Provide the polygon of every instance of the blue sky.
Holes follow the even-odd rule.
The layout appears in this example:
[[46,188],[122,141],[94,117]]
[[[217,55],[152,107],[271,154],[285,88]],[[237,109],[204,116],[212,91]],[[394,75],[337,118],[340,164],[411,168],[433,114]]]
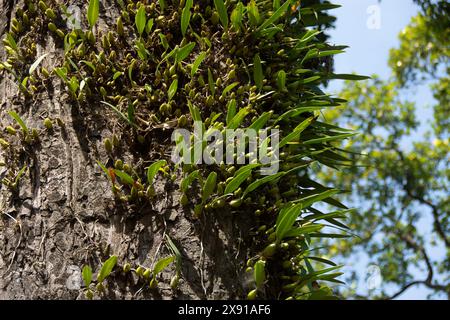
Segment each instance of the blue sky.
[[[331,42],[349,46],[345,53],[335,56],[335,73],[346,73],[355,72],[362,75],[378,74],[381,78],[386,79],[392,74],[388,64],[389,49],[398,46],[398,35],[409,22],[412,17],[417,14],[419,8],[410,0],[385,0],[380,2],[376,0],[334,0],[333,3],[340,4],[340,8],[333,10],[333,14],[337,17],[336,28],[330,31]],[[427,84],[402,91],[402,98],[417,102],[417,113],[418,119],[423,119],[422,127],[415,135],[422,133],[427,121],[432,120],[432,111],[430,107],[433,98]],[[372,17],[367,11],[372,6],[378,6],[380,14],[380,29],[369,29],[366,22]],[[342,81],[333,81],[328,88],[333,92],[338,92],[342,85]]]
[[[418,7],[410,0],[384,0],[380,2],[376,0],[334,0],[332,2],[343,6],[331,12],[337,17],[336,28],[328,33],[331,35],[330,43],[350,46],[346,52],[335,57],[335,73],[349,73],[354,72],[364,75],[378,74],[381,78],[386,79],[392,74],[388,64],[389,49],[398,46],[398,35],[409,22],[412,17],[418,13]],[[432,111],[429,107],[433,101],[428,85],[424,84],[401,92],[401,98],[416,101],[418,119],[423,119],[421,128],[405,142],[404,148],[408,148],[414,140],[414,136],[419,137],[432,116]],[[344,272],[356,270],[358,274],[364,275],[368,260],[365,254],[361,253],[354,263],[350,261]],[[401,299],[426,299],[429,291],[422,287],[414,287],[401,296]],[[372,17],[368,11],[371,6],[380,12],[380,28],[376,29],[367,27],[367,21]],[[342,82],[334,80],[327,89],[337,94],[342,86]],[[358,284],[359,292],[365,292],[365,284],[364,279]],[[425,217],[422,225],[431,225],[429,218]],[[422,279],[422,273],[418,272],[418,276]],[[431,230],[424,230],[429,234]]]

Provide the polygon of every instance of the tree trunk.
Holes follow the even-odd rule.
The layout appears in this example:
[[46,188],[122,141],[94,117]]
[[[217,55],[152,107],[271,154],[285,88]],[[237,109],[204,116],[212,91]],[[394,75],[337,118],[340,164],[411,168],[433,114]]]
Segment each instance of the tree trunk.
[[[181,279],[178,289],[172,290],[168,284],[175,272],[174,265],[163,271],[158,290],[153,290],[131,273],[124,274],[117,268],[107,283],[103,298],[169,299],[174,298],[198,299],[203,298],[243,298],[248,290],[244,272],[248,246],[249,223],[225,210],[219,215],[210,215],[200,220],[192,219],[192,213],[179,204],[180,193],[177,184],[165,183],[166,179],[157,178],[154,202],[139,206],[124,206],[114,199],[110,183],[96,162],[112,163],[103,145],[103,139],[117,133],[117,126],[107,120],[117,116],[113,113],[105,115],[104,108],[83,108],[73,103],[57,77],[50,77],[44,86],[27,99],[20,93],[17,83],[10,74],[3,72],[0,79],[0,110],[2,135],[6,137],[5,127],[15,123],[7,112],[14,109],[29,127],[39,129],[39,143],[24,146],[17,138],[7,149],[0,149],[0,162],[6,162],[0,169],[0,178],[7,177],[12,171],[15,175],[23,166],[27,168],[16,189],[12,191],[4,184],[0,184],[0,299],[83,299],[82,267],[87,264],[92,266],[95,273],[110,255],[117,255],[119,267],[126,263],[136,266],[151,267],[154,261],[171,254],[164,241],[168,234],[182,253]],[[50,70],[59,65],[64,55],[63,49],[53,37],[43,35],[36,40],[36,57],[49,54],[40,65]],[[4,37],[18,8],[23,7],[23,1],[11,0],[0,0],[0,36]],[[103,1],[98,25],[102,31],[114,27],[119,12],[117,1]],[[132,164],[142,160],[127,143],[123,143],[121,153],[124,162]],[[144,161],[150,163],[168,154],[167,146],[150,148]],[[156,144],[164,137],[170,137],[170,132],[154,130],[150,133]],[[54,121],[53,130],[46,130],[42,120],[48,117]],[[86,1],[72,1],[81,8],[83,20],[86,10]],[[0,61],[4,61],[6,57],[3,46],[0,53]],[[56,119],[60,119],[60,125],[56,125]]]

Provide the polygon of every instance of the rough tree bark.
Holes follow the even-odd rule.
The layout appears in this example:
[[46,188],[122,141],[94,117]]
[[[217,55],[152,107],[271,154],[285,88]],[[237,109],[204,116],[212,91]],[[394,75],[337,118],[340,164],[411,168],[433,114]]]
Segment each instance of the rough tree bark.
[[[115,204],[108,180],[97,165],[96,159],[105,163],[109,160],[102,144],[102,137],[111,136],[115,129],[106,116],[95,114],[95,109],[81,110],[71,105],[60,81],[54,77],[45,89],[35,94],[32,99],[24,99],[12,77],[4,73],[0,80],[0,113],[2,130],[13,122],[6,112],[15,109],[30,127],[44,130],[42,121],[45,117],[60,118],[65,126],[56,126],[52,132],[41,135],[39,144],[28,151],[17,166],[28,165],[26,175],[21,179],[17,194],[13,194],[4,186],[0,184],[0,299],[66,299],[83,298],[81,268],[85,263],[97,268],[111,254],[117,255],[120,261],[150,267],[156,252],[159,257],[170,254],[163,244],[164,234],[169,234],[183,253],[182,278],[178,290],[172,291],[169,286],[174,266],[164,272],[159,290],[141,289],[143,285],[130,275],[127,279],[119,276],[109,283],[106,298],[188,298],[236,298],[245,296],[246,287],[245,271],[247,224],[228,212],[196,221],[178,205],[179,191],[158,179],[156,187],[157,197],[152,205],[125,210]],[[36,39],[37,55],[50,54],[41,64],[50,71],[59,63],[64,52],[51,37]],[[23,2],[15,0],[0,0],[0,38],[9,30],[11,17]],[[103,29],[113,24],[119,11],[115,1],[103,1],[99,23]],[[137,160],[136,154],[124,149],[124,160],[132,163]],[[152,150],[148,159],[156,158],[159,153],[168,151]],[[86,1],[71,1],[77,5],[85,11]],[[154,131],[154,137],[171,136],[161,131]],[[0,175],[5,175],[6,168],[0,166]],[[4,60],[6,53],[1,50],[0,60]]]

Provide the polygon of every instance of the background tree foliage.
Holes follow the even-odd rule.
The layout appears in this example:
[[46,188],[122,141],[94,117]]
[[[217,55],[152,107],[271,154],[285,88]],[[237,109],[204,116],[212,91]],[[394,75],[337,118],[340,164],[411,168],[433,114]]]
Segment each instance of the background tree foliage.
[[[368,255],[370,261],[380,266],[383,279],[381,290],[376,293],[377,298],[395,298],[413,286],[424,285],[434,293],[450,297],[450,250],[449,143],[450,95],[449,78],[450,66],[449,62],[450,34],[449,5],[447,1],[417,1],[422,10],[399,35],[400,45],[390,51],[389,63],[393,72],[393,78],[382,80],[375,76],[369,81],[357,84],[347,83],[341,96],[349,102],[346,107],[325,113],[325,119],[338,118],[342,124],[351,126],[360,132],[360,136],[343,146],[345,151],[352,152],[348,165],[355,165],[337,173],[333,171],[320,175],[326,182],[337,181],[353,191],[347,197],[359,210],[350,217],[350,226],[360,236],[340,241],[332,253],[348,260],[362,248]],[[412,90],[423,83],[429,83],[435,100],[432,110],[434,118],[428,122],[417,118],[415,101],[406,101],[401,95],[406,89]],[[346,295],[359,297],[349,290]]]

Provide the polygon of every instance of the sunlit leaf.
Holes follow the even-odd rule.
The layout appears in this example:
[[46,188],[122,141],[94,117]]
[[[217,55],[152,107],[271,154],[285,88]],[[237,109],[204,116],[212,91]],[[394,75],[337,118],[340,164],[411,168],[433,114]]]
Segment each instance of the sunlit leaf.
[[170,102],[175,95],[178,89],[178,79],[174,79],[171,84],[168,91],[168,99]]
[[186,3],[184,8],[183,9],[181,19],[181,27],[182,35],[185,36],[187,29],[188,28],[191,15],[191,11],[190,11],[193,5],[193,0],[186,0]]
[[153,269],[153,271],[154,277],[161,272],[166,268],[175,260],[175,256],[171,256],[158,260]]
[[90,0],[89,3],[87,15],[89,25],[91,28],[96,24],[99,14],[99,0]]
[[82,270],[82,276],[85,287],[88,288],[90,285],[92,281],[92,270],[90,266],[86,265],[85,265]]
[[37,57],[36,61],[30,66],[29,71],[29,75],[33,75],[32,74],[42,61],[48,54],[49,53],[41,55],[38,59]]
[[110,274],[115,266],[117,262],[117,256],[112,256],[104,262],[100,271],[97,277],[97,281],[100,282],[104,281]]
[[160,160],[155,162],[147,168],[147,183],[150,185],[152,185],[156,176],[156,175],[161,167],[165,166],[167,164],[166,160]]
[[139,35],[143,35],[142,34],[146,26],[146,13],[145,6],[143,5],[141,5],[138,10],[135,17],[135,24],[137,28]]

